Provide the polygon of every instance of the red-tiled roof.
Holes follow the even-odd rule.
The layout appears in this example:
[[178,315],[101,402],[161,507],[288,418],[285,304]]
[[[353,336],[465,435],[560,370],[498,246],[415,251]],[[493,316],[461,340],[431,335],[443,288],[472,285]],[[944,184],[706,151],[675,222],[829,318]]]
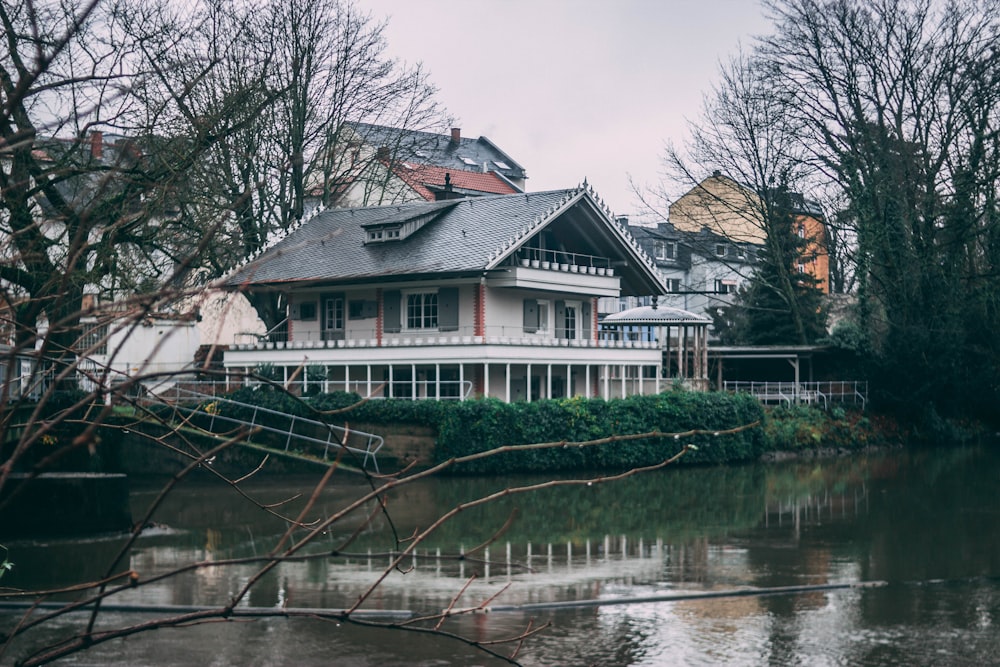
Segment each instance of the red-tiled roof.
[[487,194],[514,194],[518,192],[516,188],[493,172],[468,171],[422,164],[405,162],[396,168],[395,173],[426,200],[433,201],[436,197],[431,187],[444,188],[446,179],[446,175],[450,175],[450,181],[453,188],[460,192],[465,191]]

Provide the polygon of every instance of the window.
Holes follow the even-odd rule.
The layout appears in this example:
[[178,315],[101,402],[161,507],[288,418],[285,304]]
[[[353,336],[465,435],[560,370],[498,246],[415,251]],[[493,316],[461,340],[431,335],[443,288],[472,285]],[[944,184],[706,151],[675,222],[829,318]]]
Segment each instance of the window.
[[797,266],[797,269],[799,273],[805,273],[806,271],[805,264],[800,262]]
[[379,242],[391,240],[399,240],[401,236],[401,230],[399,226],[393,227],[380,227],[368,230],[367,239],[370,242]]
[[348,319],[352,320],[367,319],[377,317],[377,302],[373,300],[352,300],[348,302]]
[[89,349],[89,354],[99,355],[103,355],[107,354],[107,345],[108,325],[94,322],[82,324],[83,332],[79,343],[81,352],[87,352]]
[[306,302],[299,305],[299,319],[303,321],[312,321],[316,320],[317,314],[317,306],[316,302]]
[[799,224],[797,229],[797,233],[800,238],[805,238],[805,230],[804,226],[805,225]]
[[436,329],[438,325],[438,306],[436,293],[413,293],[406,296],[406,325],[408,329]]
[[324,300],[324,315],[323,328],[325,333],[338,332],[343,331],[344,327],[344,299],[341,297],[331,297]]
[[715,279],[715,292],[722,294],[728,294],[735,293],[737,288],[736,280],[726,279]]
[[672,260],[676,258],[676,242],[656,241],[654,245],[655,258],[658,260]]
[[571,340],[576,339],[577,317],[577,307],[567,305],[565,308],[564,324],[565,338]]
[[726,257],[726,244],[716,244],[715,248],[716,256],[721,257]]
[[538,306],[538,325],[537,332],[540,333],[547,334],[549,329],[549,302],[546,300],[540,300],[537,302]]
[[676,293],[681,291],[681,283],[680,279],[674,278],[669,278],[664,281],[667,288],[667,292]]

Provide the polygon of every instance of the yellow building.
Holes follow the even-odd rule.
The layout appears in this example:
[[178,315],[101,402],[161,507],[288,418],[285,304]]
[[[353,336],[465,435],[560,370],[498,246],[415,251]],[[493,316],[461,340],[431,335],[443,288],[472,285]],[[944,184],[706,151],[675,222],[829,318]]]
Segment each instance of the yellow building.
[[[762,218],[760,197],[755,191],[716,171],[670,205],[669,220],[678,231],[696,233],[704,228],[738,242],[763,244],[766,240],[766,231]],[[829,261],[823,215],[818,205],[797,194],[792,194],[796,217],[793,223],[795,231],[808,242],[798,262],[798,270],[813,276],[824,294],[829,294]]]

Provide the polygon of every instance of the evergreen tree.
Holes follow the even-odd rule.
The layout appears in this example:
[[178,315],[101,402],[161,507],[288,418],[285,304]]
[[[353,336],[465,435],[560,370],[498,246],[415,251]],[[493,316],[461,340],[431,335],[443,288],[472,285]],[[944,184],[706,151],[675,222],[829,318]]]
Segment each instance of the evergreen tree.
[[779,344],[811,344],[826,334],[826,311],[821,290],[815,277],[798,269],[810,240],[799,232],[798,215],[793,204],[793,197],[785,187],[772,190],[761,198],[767,205],[769,233],[765,244],[758,254],[758,263],[747,287],[741,290],[733,304],[719,309],[714,315],[716,333],[724,344],[774,345]]

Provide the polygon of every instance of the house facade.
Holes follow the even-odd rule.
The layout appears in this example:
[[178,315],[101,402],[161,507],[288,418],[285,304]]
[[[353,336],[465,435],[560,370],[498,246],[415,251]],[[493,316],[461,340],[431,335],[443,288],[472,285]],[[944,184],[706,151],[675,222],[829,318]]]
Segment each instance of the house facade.
[[587,184],[574,189],[477,197],[377,207],[323,210],[233,273],[225,283],[233,291],[279,290],[289,299],[287,337],[240,344],[226,351],[223,365],[229,370],[251,372],[266,368],[303,389],[350,390],[366,396],[448,398],[487,396],[509,401],[578,396],[613,397],[656,392],[661,389],[662,350],[659,341],[629,341],[599,333],[597,300],[665,293],[658,269],[625,227],[615,220]]
[[322,169],[316,171],[317,182],[311,186],[311,207],[318,207],[322,200],[339,207],[358,207],[496,194],[511,194],[524,191],[527,174],[521,166],[486,137],[471,138],[462,136],[460,128],[452,128],[449,135],[352,122],[343,124],[341,131],[340,153],[333,161],[340,166],[336,184],[323,183]]
[[[657,299],[658,303],[667,307],[679,309],[710,318],[715,309],[733,302],[736,292],[750,279],[761,245],[751,241],[739,242],[705,228],[693,233],[682,232],[669,222],[661,222],[653,226],[630,226],[629,231],[658,268],[667,291]],[[652,294],[639,297],[623,297],[619,299],[602,299],[599,303],[599,310],[602,316],[652,304]]]
[[[761,215],[760,197],[751,189],[717,171],[672,203],[669,208],[669,220],[676,230],[690,234],[697,234],[704,229],[729,239],[736,244],[762,244],[766,241]],[[793,230],[807,242],[797,265],[798,272],[811,274],[816,280],[817,287],[825,294],[829,294],[829,258],[823,212],[819,205],[797,193],[790,193],[794,213]]]

